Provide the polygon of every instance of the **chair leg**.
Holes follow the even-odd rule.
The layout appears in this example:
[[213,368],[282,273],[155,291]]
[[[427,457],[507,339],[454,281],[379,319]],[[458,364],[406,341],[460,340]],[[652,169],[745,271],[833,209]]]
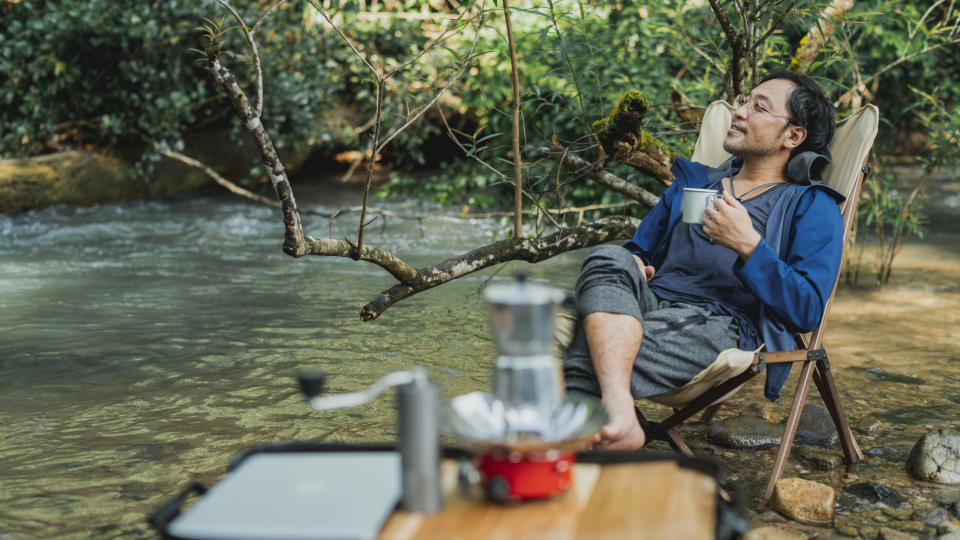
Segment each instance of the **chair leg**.
[[865,459],[854,437],[844,413],[840,399],[831,370],[823,361],[817,361],[814,374],[814,381],[826,406],[832,417],[848,464],[857,463]]
[[706,408],[701,416],[700,421],[703,423],[709,424],[721,408],[724,402],[720,402],[710,406]]
[[766,506],[772,496],[776,482],[782,477],[792,446],[793,440],[796,435],[800,414],[807,394],[814,369],[814,361],[804,361],[797,388],[786,423],[776,459],[764,494],[761,500],[761,506]]
[[661,423],[648,421],[636,406],[635,411],[639,422],[644,431],[648,441],[655,440],[665,441],[671,448],[675,454],[682,455],[689,457],[694,457],[693,453],[676,430],[672,428],[665,428]]

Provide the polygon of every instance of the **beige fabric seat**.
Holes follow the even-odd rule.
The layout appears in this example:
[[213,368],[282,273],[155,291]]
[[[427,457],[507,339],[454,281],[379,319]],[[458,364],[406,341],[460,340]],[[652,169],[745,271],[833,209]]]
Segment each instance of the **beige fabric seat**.
[[[879,111],[875,105],[867,105],[838,123],[834,137],[829,147],[834,161],[823,170],[824,182],[844,195],[849,200],[841,206],[841,210],[848,204],[861,172],[861,165],[868,155],[879,126]],[[747,370],[754,361],[756,351],[745,351],[737,349],[728,349],[721,352],[713,363],[698,374],[684,386],[667,394],[649,398],[653,401],[675,408],[683,407],[707,391]],[[722,142],[732,119],[733,107],[724,101],[715,101],[705,111],[699,136],[691,159],[715,168],[732,156],[722,149]],[[571,339],[575,320],[571,314],[561,314],[557,320],[557,338],[560,349],[564,349]],[[724,401],[740,390],[741,385],[712,402],[717,403]]]

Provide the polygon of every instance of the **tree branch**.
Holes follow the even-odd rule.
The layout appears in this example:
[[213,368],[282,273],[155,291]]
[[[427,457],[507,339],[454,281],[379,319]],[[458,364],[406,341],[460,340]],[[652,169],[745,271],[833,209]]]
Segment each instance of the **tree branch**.
[[[743,48],[743,39],[736,32],[729,19],[717,0],[709,0],[709,3],[719,22],[726,38],[731,48],[732,57],[729,64],[728,73],[730,79],[732,96],[728,96],[730,102],[732,98],[743,93],[743,69],[745,60]],[[741,11],[744,9],[739,7]]]
[[423,268],[417,271],[418,276],[414,283],[397,285],[383,292],[361,309],[361,319],[368,322],[378,317],[387,309],[400,300],[479,270],[508,261],[519,260],[535,263],[572,250],[596,245],[610,241],[627,239],[633,236],[637,224],[636,220],[620,216],[606,217],[582,227],[558,232],[542,238],[511,239],[485,246],[433,266]]
[[307,0],[321,16],[335,31],[340,37],[349,47],[353,52],[366,66],[374,75],[377,81],[382,81],[383,77],[379,72],[358,49],[355,44],[351,41],[331,19],[321,5],[314,0]]
[[257,100],[255,110],[255,116],[259,118],[262,114],[263,104],[263,87],[261,63],[253,32],[236,10],[230,4],[224,0],[217,1],[228,10],[240,24],[247,42],[250,48],[255,69],[255,84],[257,96]]
[[514,237],[519,238],[523,237],[522,220],[522,159],[520,153],[520,102],[519,81],[517,63],[517,54],[513,36],[512,26],[508,0],[502,0],[508,43],[508,47],[511,65],[512,99],[512,132],[514,175],[514,183],[515,187],[514,194]]
[[300,257],[304,254],[304,239],[301,222],[293,192],[282,163],[269,136],[266,132],[257,114],[250,108],[249,101],[232,74],[212,52],[208,52],[208,68],[217,84],[230,100],[236,112],[245,123],[246,128],[255,142],[281,205],[285,232],[283,251],[291,256]]
[[658,202],[659,197],[612,174],[602,169],[598,169],[591,163],[565,150],[552,150],[542,146],[537,151],[539,155],[558,162],[575,174],[585,176],[604,186],[629,198],[638,201],[651,209]]
[[208,166],[196,160],[185,155],[171,150],[161,145],[155,141],[151,141],[154,148],[164,155],[185,164],[199,169],[209,176],[215,182],[235,194],[273,207],[280,208],[281,204],[276,201],[252,192],[243,188],[228,180]]
[[357,245],[347,240],[336,240],[306,236],[305,241],[306,246],[305,255],[331,256],[346,257],[373,263],[381,267],[395,277],[401,284],[412,283],[417,279],[418,272],[405,262],[387,251],[367,244],[358,250]]

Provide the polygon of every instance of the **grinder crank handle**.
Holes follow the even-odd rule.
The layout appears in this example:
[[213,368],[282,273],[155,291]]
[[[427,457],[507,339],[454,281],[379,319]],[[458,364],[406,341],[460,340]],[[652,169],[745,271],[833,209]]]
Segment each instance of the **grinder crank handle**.
[[411,371],[393,372],[383,377],[365,390],[350,393],[321,396],[327,375],[318,371],[309,370],[298,372],[298,379],[302,389],[313,409],[318,410],[328,410],[351,407],[366,404],[374,399],[387,389],[420,380],[426,380],[426,376],[420,367]]

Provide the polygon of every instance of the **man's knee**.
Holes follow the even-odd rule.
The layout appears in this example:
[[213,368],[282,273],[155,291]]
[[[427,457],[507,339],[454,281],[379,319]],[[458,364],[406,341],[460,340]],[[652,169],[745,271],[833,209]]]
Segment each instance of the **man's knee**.
[[639,270],[633,255],[630,251],[620,246],[614,245],[603,245],[594,249],[585,259],[581,269],[581,273],[597,269],[626,271],[631,274],[639,274]]

